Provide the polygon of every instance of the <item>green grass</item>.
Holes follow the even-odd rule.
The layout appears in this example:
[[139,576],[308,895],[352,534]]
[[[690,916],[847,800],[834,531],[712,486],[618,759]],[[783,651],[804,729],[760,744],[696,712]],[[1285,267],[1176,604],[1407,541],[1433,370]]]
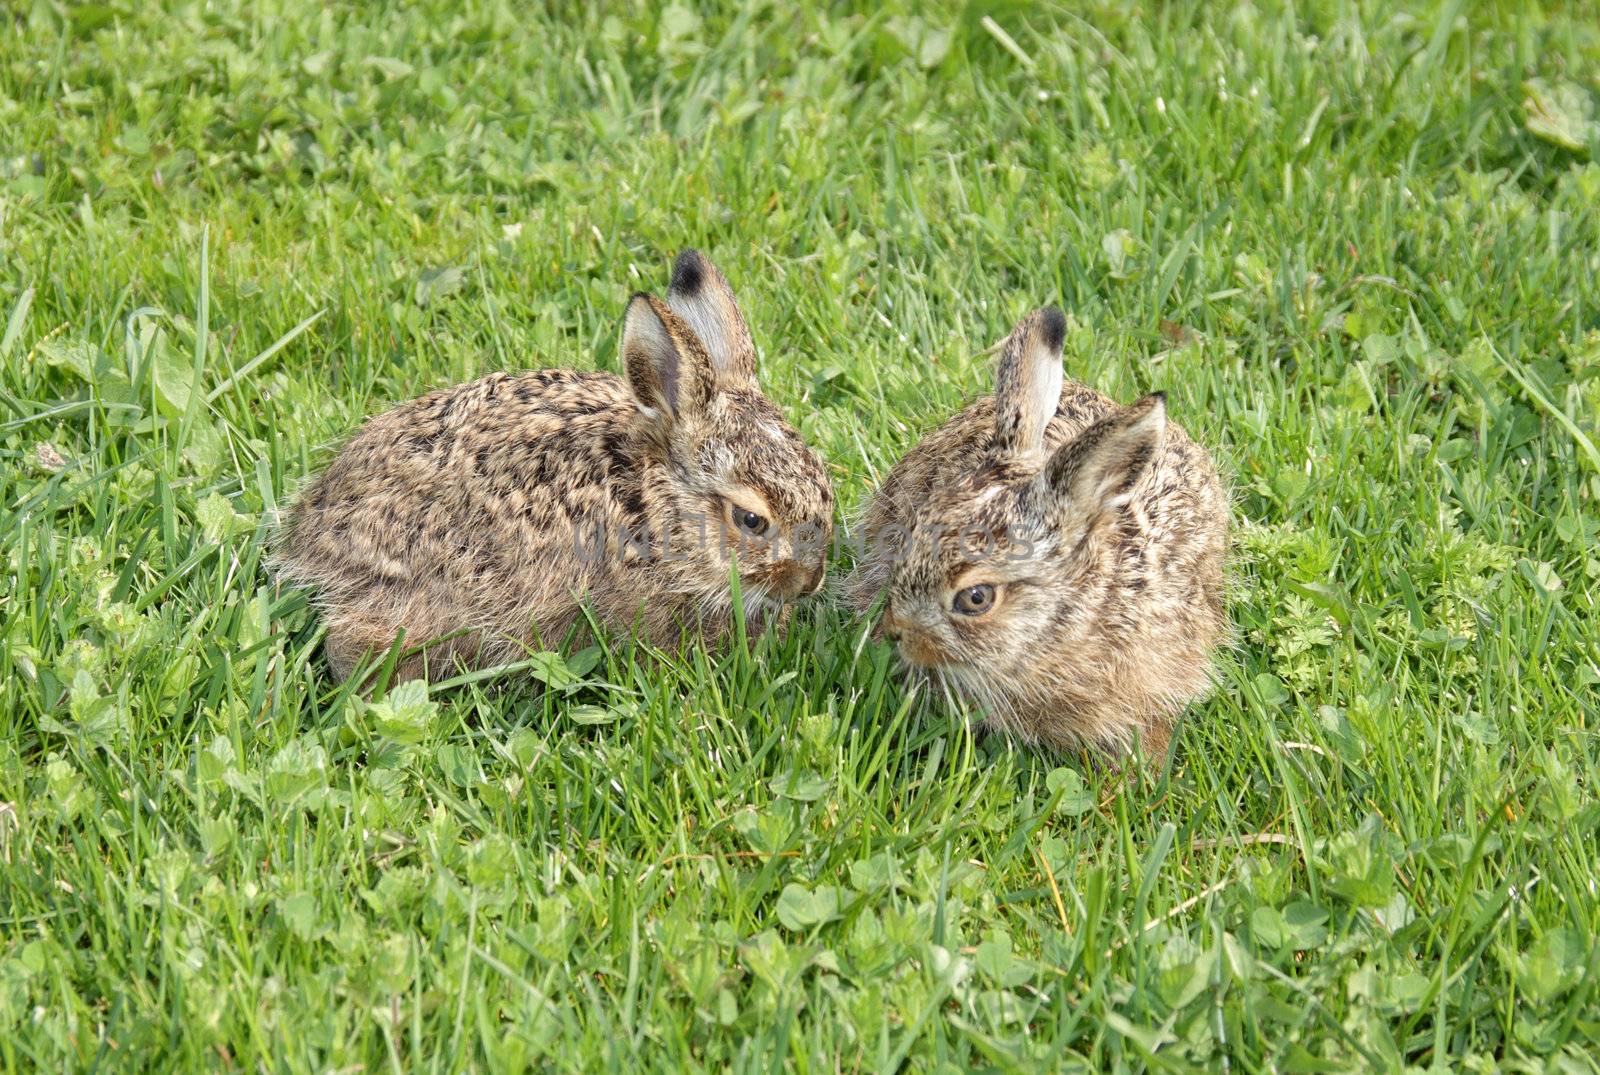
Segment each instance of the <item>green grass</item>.
[[[73,5],[35,0],[0,17],[0,1063],[13,1069],[476,1070],[631,1068],[893,1069],[1594,1071],[1600,1023],[1600,616],[1600,25],[1590,4],[1151,3],[793,6],[551,15],[495,3],[314,7],[277,2]],[[1175,418],[1220,455],[1237,491],[1232,614],[1239,630],[1216,696],[1188,714],[1169,768],[1134,781],[980,738],[896,685],[889,653],[838,612],[813,608],[786,640],[644,668],[623,648],[540,664],[538,675],[360,700],[328,678],[304,597],[272,591],[261,568],[270,515],[364,416],[441,384],[524,366],[611,366],[626,294],[663,285],[681,245],[702,246],[731,276],[763,350],[766,389],[830,463],[847,511],[919,435],[991,381],[987,348],[1028,308],[1055,301],[1073,313],[1068,372],[1124,400],[1161,387]]]

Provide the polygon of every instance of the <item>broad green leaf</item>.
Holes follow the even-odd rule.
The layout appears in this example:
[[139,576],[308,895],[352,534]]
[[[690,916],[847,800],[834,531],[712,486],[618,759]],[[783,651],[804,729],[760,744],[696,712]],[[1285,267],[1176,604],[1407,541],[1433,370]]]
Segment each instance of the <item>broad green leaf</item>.
[[821,777],[813,773],[801,772],[782,774],[773,778],[768,782],[768,786],[774,795],[804,802],[811,802],[823,798],[829,790],[829,783]]
[[427,684],[421,680],[411,680],[394,687],[382,701],[368,704],[368,712],[375,730],[381,735],[401,743],[420,743],[431,733],[438,710],[437,703],[429,699]]
[[1593,95],[1577,83],[1563,79],[1553,84],[1542,79],[1532,79],[1522,85],[1525,95],[1522,106],[1528,130],[1537,137],[1569,150],[1586,152],[1592,140],[1600,139],[1600,123]]
[[825,885],[812,890],[799,883],[791,882],[781,891],[776,910],[780,922],[790,930],[805,931],[838,917],[840,901],[839,888]]
[[1095,808],[1095,800],[1092,790],[1088,788],[1078,770],[1068,767],[1058,767],[1046,775],[1046,786],[1052,795],[1060,795],[1055,807],[1056,813],[1068,816],[1079,816]]

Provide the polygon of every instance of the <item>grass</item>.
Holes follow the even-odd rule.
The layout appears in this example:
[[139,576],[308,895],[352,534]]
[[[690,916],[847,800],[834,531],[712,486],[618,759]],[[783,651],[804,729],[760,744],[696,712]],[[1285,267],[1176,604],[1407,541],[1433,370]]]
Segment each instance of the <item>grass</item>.
[[[0,1016],[0,1063],[7,1069],[479,1070],[629,1068],[1594,1071],[1600,1024],[1600,704],[1600,431],[1600,31],[1587,4],[1378,3],[889,5],[521,11],[507,3],[67,5],[38,0],[0,16]],[[522,676],[358,699],[328,678],[304,597],[270,589],[260,567],[270,514],[364,416],[430,388],[505,367],[611,366],[626,293],[663,286],[671,252],[701,245],[732,278],[763,348],[766,389],[830,463],[847,510],[920,434],[990,382],[988,347],[1028,308],[1055,301],[1071,311],[1069,373],[1123,399],[1161,387],[1174,416],[1225,461],[1237,493],[1233,650],[1214,698],[1190,711],[1169,767],[1135,782],[984,739],[896,686],[889,654],[835,610],[809,609],[794,634],[721,657],[690,651],[646,672],[624,646],[540,660]]]

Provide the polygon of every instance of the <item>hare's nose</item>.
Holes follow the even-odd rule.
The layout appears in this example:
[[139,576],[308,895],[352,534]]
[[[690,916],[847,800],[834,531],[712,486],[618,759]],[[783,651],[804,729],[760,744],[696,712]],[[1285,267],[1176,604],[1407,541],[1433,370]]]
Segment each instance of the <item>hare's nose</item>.
[[879,622],[877,636],[892,643],[899,643],[902,632],[902,626],[894,614],[892,608],[886,608]]

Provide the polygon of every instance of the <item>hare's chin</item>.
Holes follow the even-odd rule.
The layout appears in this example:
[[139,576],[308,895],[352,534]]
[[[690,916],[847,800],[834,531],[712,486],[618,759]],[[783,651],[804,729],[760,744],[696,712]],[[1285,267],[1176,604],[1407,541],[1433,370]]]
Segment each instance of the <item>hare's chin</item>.
[[957,663],[945,665],[928,673],[952,712],[964,708],[974,712],[985,720],[996,722],[1003,726],[1011,726],[1017,706],[1017,698],[1005,687],[996,683],[978,667],[968,664]]
[[778,614],[784,608],[781,600],[762,593],[754,593],[747,591],[743,595],[745,612],[747,620],[757,617],[765,617]]
[[[783,609],[783,601],[766,593],[763,589],[745,582],[740,595],[745,619],[750,622],[776,615]],[[733,612],[733,595],[726,587],[702,594],[698,600],[702,614],[728,616]]]

